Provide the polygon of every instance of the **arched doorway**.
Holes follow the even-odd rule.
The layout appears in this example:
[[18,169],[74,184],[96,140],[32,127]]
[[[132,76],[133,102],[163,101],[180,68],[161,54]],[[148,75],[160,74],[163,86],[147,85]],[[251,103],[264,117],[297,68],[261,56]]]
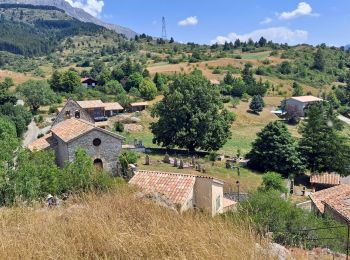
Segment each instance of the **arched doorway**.
[[94,165],[96,169],[101,170],[103,170],[103,163],[101,159],[95,159],[94,161]]

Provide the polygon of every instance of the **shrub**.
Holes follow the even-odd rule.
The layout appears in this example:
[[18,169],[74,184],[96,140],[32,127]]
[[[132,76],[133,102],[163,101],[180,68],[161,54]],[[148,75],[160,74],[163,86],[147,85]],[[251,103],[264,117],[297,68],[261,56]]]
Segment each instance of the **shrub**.
[[116,132],[120,132],[120,133],[124,132],[124,127],[123,123],[120,122],[116,122],[114,126],[114,128]]

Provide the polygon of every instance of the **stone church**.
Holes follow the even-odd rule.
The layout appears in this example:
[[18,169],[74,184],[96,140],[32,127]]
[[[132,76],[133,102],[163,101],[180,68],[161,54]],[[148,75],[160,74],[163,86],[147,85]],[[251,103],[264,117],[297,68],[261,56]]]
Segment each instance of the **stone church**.
[[119,165],[118,158],[122,149],[124,137],[101,128],[97,127],[91,122],[92,118],[72,100],[69,100],[57,117],[51,129],[50,133],[28,145],[28,149],[32,151],[38,151],[50,149],[54,150],[56,157],[56,162],[59,167],[64,167],[67,162],[73,162],[75,158],[75,153],[78,148],[82,148],[87,152],[89,156],[93,158],[95,166],[103,169],[115,176],[120,176]]

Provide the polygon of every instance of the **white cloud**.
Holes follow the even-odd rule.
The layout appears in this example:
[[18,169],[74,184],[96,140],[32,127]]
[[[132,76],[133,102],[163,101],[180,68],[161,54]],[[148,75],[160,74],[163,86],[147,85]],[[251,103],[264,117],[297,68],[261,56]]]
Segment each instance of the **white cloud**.
[[178,25],[181,26],[193,26],[197,25],[199,21],[196,16],[193,16],[189,17],[185,19],[178,22]]
[[233,42],[237,39],[240,39],[242,41],[247,41],[250,39],[257,41],[262,37],[277,43],[285,43],[292,44],[305,43],[308,37],[308,32],[303,30],[291,30],[285,27],[273,27],[269,28],[263,29],[252,31],[252,32],[240,35],[236,33],[231,33],[226,36],[219,36],[214,40],[211,41],[212,44],[216,43],[223,44],[226,42]]
[[284,20],[288,20],[296,18],[302,16],[316,16],[320,15],[312,12],[312,8],[308,3],[304,2],[300,2],[295,10],[288,12],[283,12],[279,14],[278,15],[279,19]]
[[270,17],[266,17],[265,19],[260,22],[260,24],[268,24],[272,22],[272,19]]
[[67,2],[72,6],[78,8],[82,9],[93,16],[97,17],[98,16],[100,15],[104,6],[104,1],[102,0],[64,0]]

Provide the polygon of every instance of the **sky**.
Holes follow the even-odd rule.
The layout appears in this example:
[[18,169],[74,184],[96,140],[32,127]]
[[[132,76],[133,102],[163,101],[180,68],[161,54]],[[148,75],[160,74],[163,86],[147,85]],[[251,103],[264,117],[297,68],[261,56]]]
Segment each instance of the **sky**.
[[257,40],[262,36],[275,42],[292,44],[307,43],[315,45],[322,43],[332,46],[342,46],[350,43],[350,0],[308,0],[304,1],[284,0],[209,0],[89,0],[66,0],[70,4],[83,9],[101,20],[130,28],[138,33],[145,33],[152,36],[160,37],[162,32],[162,15],[166,20],[168,38],[172,37],[179,42],[193,42],[205,44],[220,43],[227,41],[233,41],[237,39],[246,40],[250,38]]

